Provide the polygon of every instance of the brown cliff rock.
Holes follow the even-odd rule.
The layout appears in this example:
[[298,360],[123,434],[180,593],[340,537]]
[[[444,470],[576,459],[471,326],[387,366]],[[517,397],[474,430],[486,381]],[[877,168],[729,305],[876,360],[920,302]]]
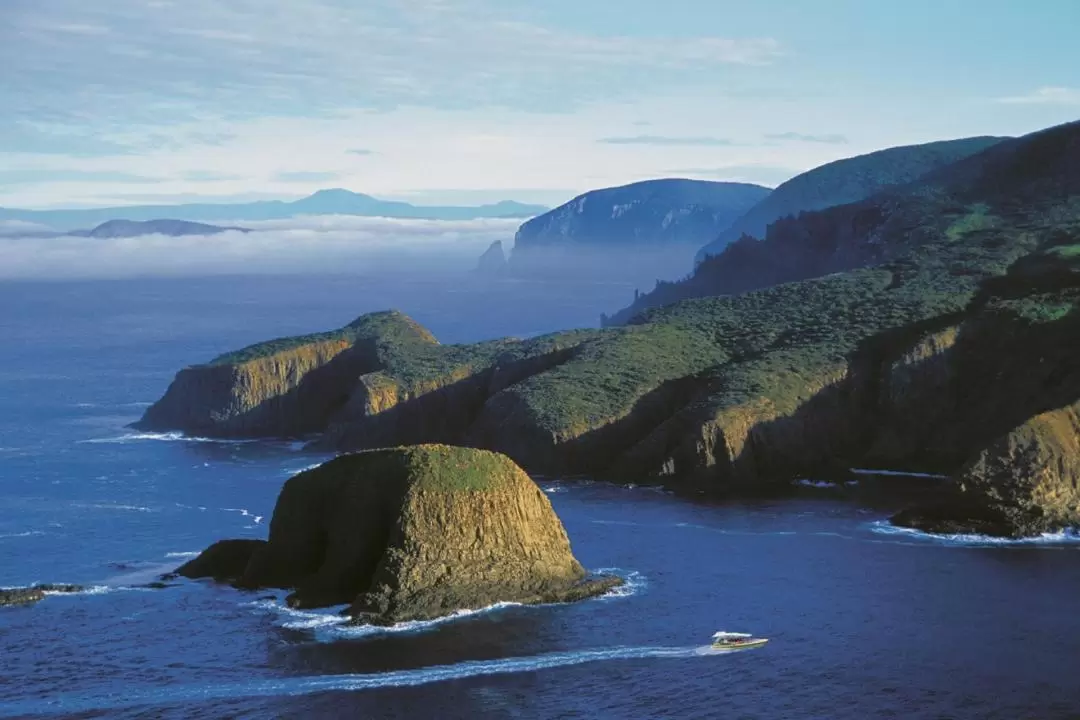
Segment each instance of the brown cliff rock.
[[[273,587],[295,589],[287,601],[295,607],[315,607],[352,603],[351,613],[364,621],[381,623],[439,617],[464,608],[479,608],[498,602],[536,603],[568,601],[596,595],[621,582],[616,578],[590,578],[571,553],[569,540],[547,497],[523,471],[505,456],[486,451],[437,445],[426,445],[346,454],[287,480],[275,506],[268,542],[240,548],[250,556],[237,583],[244,588]],[[211,563],[200,556],[184,567],[199,566],[198,576],[234,575],[236,554],[229,550],[225,564]],[[203,555],[222,554],[220,542]]]
[[324,429],[328,418],[345,403],[357,378],[382,368],[388,354],[437,344],[428,331],[398,311],[368,314],[338,331],[263,343],[219,357],[210,363],[181,369],[163,397],[148,409],[135,428],[154,430],[180,429],[190,433],[221,437],[298,436]]

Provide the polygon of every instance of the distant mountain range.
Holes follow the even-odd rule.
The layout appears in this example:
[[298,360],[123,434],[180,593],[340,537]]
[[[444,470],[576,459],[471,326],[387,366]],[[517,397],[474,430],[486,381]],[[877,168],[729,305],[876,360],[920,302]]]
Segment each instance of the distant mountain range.
[[305,215],[345,215],[415,219],[450,220],[466,220],[486,218],[527,218],[546,212],[548,207],[507,201],[477,206],[418,206],[403,202],[381,200],[371,196],[342,189],[326,189],[295,201],[261,201],[246,203],[213,203],[139,206],[60,210],[28,210],[0,208],[0,221],[9,220],[37,223],[59,230],[72,230],[100,225],[111,220],[150,221],[165,217],[194,222],[235,221],[239,222],[284,219]]
[[801,174],[782,184],[702,248],[697,257],[699,261],[708,255],[715,255],[745,234],[762,240],[769,224],[781,218],[862,200],[888,187],[909,183],[936,169],[977,153],[1007,138],[983,136],[890,148],[825,164]]

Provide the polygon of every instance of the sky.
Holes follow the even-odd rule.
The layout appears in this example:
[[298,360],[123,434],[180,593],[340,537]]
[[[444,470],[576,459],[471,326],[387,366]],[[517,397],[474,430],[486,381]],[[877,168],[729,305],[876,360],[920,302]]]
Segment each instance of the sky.
[[815,0],[541,0],[0,0],[0,206],[36,208],[293,198],[332,186],[420,204],[476,204],[507,199],[556,205],[587,189],[671,176],[775,184],[822,163],[886,147],[975,135],[1017,135],[1080,118],[1080,3],[1075,0]]

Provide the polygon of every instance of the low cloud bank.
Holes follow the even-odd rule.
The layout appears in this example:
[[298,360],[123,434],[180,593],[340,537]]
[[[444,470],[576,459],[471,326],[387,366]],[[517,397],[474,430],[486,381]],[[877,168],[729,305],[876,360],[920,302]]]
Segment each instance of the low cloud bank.
[[253,233],[228,232],[210,236],[169,237],[160,235],[110,239],[69,237],[42,238],[18,234],[0,234],[0,279],[51,279],[277,273],[455,272],[474,268],[481,253],[495,240],[511,243],[520,219],[493,219],[462,221],[438,221],[340,216],[313,216],[261,222],[223,222],[216,225],[243,225]]

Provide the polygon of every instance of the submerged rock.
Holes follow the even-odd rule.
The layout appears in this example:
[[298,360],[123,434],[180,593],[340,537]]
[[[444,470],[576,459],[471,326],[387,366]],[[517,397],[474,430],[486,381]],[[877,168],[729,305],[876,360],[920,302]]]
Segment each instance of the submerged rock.
[[40,584],[32,586],[19,588],[0,588],[0,607],[10,606],[31,605],[43,600],[47,594],[62,593],[64,594],[82,592],[86,590],[84,586],[68,584]]
[[616,577],[591,578],[573,556],[567,534],[545,495],[511,459],[493,452],[440,445],[423,445],[347,454],[291,478],[280,493],[271,522],[269,541],[227,541],[218,543],[177,571],[190,577],[235,578],[238,587],[294,589],[286,601],[293,607],[309,608],[351,603],[350,614],[369,622],[383,623],[432,618],[500,602],[534,603],[574,601],[599,594],[622,582]]
[[241,579],[253,553],[257,548],[266,544],[264,540],[233,539],[216,542],[196,557],[183,565],[166,578],[178,576],[193,578],[209,577],[219,581],[231,581]]
[[45,592],[39,588],[31,587],[26,588],[14,588],[0,589],[0,607],[5,606],[12,606],[33,604],[45,598]]

